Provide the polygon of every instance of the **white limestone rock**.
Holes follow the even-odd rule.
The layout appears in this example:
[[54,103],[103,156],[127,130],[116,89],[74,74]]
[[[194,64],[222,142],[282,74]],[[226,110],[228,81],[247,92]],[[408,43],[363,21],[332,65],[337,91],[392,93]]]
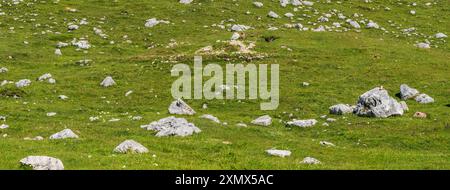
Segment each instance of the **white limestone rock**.
[[0,127],[0,129],[5,129],[9,128],[9,125],[5,124],[1,124]]
[[428,95],[427,94],[423,94],[423,93],[415,97],[415,100],[419,103],[424,104],[433,103],[434,101],[434,99]]
[[165,118],[161,119],[158,121],[151,122],[150,124],[146,125],[142,125],[141,128],[148,130],[158,131],[156,132],[158,133],[154,136],[160,137],[167,136],[180,136],[182,137],[189,136],[195,133],[200,133],[201,131],[200,129],[196,127],[193,123],[189,123],[186,119],[182,118],[178,118],[172,116]]
[[115,85],[116,85],[116,83],[111,76],[108,76],[99,84],[104,87],[109,87]]
[[311,127],[317,124],[318,121],[315,119],[299,120],[294,119],[294,120],[287,122],[287,125],[290,126],[295,126],[304,128]]
[[16,87],[19,88],[25,87],[31,85],[31,80],[27,79],[22,79],[15,83]]
[[219,124],[221,123],[219,119],[216,117],[212,115],[208,114],[205,114],[199,117],[202,118],[210,120],[216,123],[220,123]]
[[61,131],[50,136],[49,139],[58,139],[75,138],[79,138],[78,135],[75,134],[72,130],[68,129],[65,129]]
[[272,119],[269,115],[266,115],[259,117],[252,121],[251,123],[255,125],[266,126],[270,126],[272,123]]
[[194,115],[196,112],[187,104],[181,99],[179,99],[172,102],[169,107],[169,112],[170,114],[187,115]]
[[193,0],[180,0],[179,3],[184,4],[189,4],[193,2]]
[[141,144],[133,140],[125,140],[125,141],[118,145],[114,150],[114,152],[119,153],[124,153],[122,154],[131,153],[147,153],[149,150]]
[[330,114],[340,115],[349,114],[347,113],[352,113],[353,111],[353,110],[352,106],[351,106],[347,104],[336,104],[338,105],[334,105],[330,107],[329,106],[329,110]]
[[306,157],[299,163],[304,164],[309,164],[311,165],[318,164],[322,163],[320,161],[312,157]]
[[280,16],[276,13],[272,11],[271,10],[268,14],[269,17],[272,18],[280,18]]
[[21,159],[20,162],[22,165],[31,167],[34,170],[64,170],[64,167],[62,161],[56,158],[45,156],[28,156],[28,157]]
[[291,151],[287,150],[282,150],[272,149],[268,149],[270,150],[266,150],[266,153],[270,154],[269,155],[281,157],[287,157],[291,155]]
[[400,87],[400,95],[402,100],[405,100],[416,97],[419,93],[420,92],[416,89],[412,88],[405,84],[402,84]]
[[401,105],[394,98],[390,97],[387,91],[381,87],[378,87],[366,92],[360,96],[356,107],[354,113],[360,116],[377,117],[384,118],[388,117],[393,116],[403,115],[404,111]]

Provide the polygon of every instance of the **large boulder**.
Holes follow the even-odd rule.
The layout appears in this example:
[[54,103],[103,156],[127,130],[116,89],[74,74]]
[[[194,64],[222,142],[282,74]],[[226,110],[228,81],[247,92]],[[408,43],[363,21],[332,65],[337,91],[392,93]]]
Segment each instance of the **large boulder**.
[[148,151],[148,149],[141,144],[133,140],[125,140],[125,141],[118,145],[114,150],[114,152],[119,153],[147,153]]
[[21,159],[20,162],[22,165],[31,167],[34,170],[64,170],[64,167],[62,161],[56,158],[45,156],[28,156],[28,157]]
[[149,130],[157,131],[157,134],[155,136],[159,137],[166,136],[187,136],[191,135],[195,133],[200,133],[201,131],[200,129],[196,127],[193,123],[189,123],[186,119],[182,118],[178,118],[172,116],[165,118],[158,120],[160,121],[155,121],[147,125],[143,125],[140,127]]
[[196,112],[187,104],[181,99],[176,99],[178,100],[173,101],[170,105],[168,109],[169,113],[171,114],[188,115],[194,115]]
[[378,87],[366,92],[359,97],[359,100],[354,111],[354,113],[360,116],[364,116],[375,117],[385,118],[391,116],[399,115],[403,115],[404,111],[402,105],[395,100],[394,98],[390,97],[387,91],[381,87]]
[[400,93],[401,99],[405,100],[411,98],[412,98],[418,95],[419,93],[420,92],[416,89],[412,88],[405,84],[402,84],[400,87]]

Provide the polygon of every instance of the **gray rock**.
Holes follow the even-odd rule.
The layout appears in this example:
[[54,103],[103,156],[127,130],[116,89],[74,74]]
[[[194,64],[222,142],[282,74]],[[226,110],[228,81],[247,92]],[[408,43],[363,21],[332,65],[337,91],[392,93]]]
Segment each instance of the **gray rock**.
[[396,100],[389,96],[388,91],[380,87],[375,88],[366,92],[360,96],[356,107],[354,113],[360,116],[378,117],[385,118],[391,116],[399,115],[403,115],[404,112],[402,106]]
[[184,4],[189,4],[193,2],[193,0],[180,0],[179,3]]
[[269,155],[281,157],[286,157],[291,155],[291,151],[287,150],[283,150],[269,149],[270,150],[266,150],[266,151]]
[[205,114],[199,117],[202,118],[210,120],[216,123],[221,123],[219,119],[216,117],[212,115],[208,114]]
[[17,88],[20,88],[28,86],[31,84],[31,80],[27,79],[24,79],[20,80],[17,82],[15,84]]
[[418,43],[417,42],[416,47],[423,49],[430,49],[431,48],[429,43],[425,43],[421,42],[422,43]]
[[297,120],[295,119],[292,121],[287,122],[287,125],[290,126],[294,126],[306,128],[306,127],[310,127],[314,126],[317,122],[317,120],[313,119],[301,120]]
[[434,101],[434,99],[428,95],[426,94],[421,94],[417,96],[416,95],[415,100],[419,103],[424,104],[433,103]]
[[336,104],[338,105],[334,105],[330,107],[329,106],[329,110],[330,114],[341,115],[351,113],[353,112],[353,109],[350,105],[346,104]]
[[108,76],[99,84],[104,87],[109,87],[115,85],[116,85],[116,83],[111,76]]
[[274,18],[279,18],[279,15],[272,11],[271,10],[268,14],[269,17]]
[[401,99],[404,100],[415,97],[416,96],[420,93],[419,92],[417,89],[412,88],[405,84],[402,84],[400,87],[400,91]]
[[246,30],[250,29],[250,27],[245,25],[235,25],[237,24],[234,25],[231,27],[231,31],[240,32],[246,31]]
[[139,143],[133,140],[125,140],[125,141],[118,145],[114,150],[114,152],[119,153],[147,153],[148,151],[148,149]]
[[304,164],[311,164],[311,165],[315,164],[319,164],[322,163],[318,160],[312,157],[306,157],[299,163]]
[[269,115],[266,115],[259,117],[251,122],[252,124],[257,125],[264,126],[268,126],[272,124],[272,119]]
[[253,2],[253,5],[259,8],[263,7],[263,3],[259,2]]
[[200,133],[201,131],[200,129],[196,127],[193,123],[189,123],[186,119],[182,118],[177,118],[172,116],[170,117],[165,118],[158,120],[160,121],[155,121],[147,125],[143,125],[140,127],[149,130],[157,131],[158,132],[155,136],[159,137],[166,136],[187,136],[191,135],[195,133]]
[[21,159],[20,162],[23,165],[27,166],[32,167],[33,170],[64,170],[64,167],[62,161],[56,158],[45,156],[28,156],[28,157]]
[[439,39],[440,38],[447,38],[448,36],[446,34],[442,33],[438,33],[434,35],[436,36],[435,37]]
[[68,129],[65,129],[61,131],[50,136],[49,138],[52,139],[58,139],[75,138],[79,138],[78,135],[75,134],[72,130]]
[[170,114],[187,115],[194,115],[196,112],[187,104],[181,99],[180,99],[173,101],[170,105],[168,109],[168,110]]

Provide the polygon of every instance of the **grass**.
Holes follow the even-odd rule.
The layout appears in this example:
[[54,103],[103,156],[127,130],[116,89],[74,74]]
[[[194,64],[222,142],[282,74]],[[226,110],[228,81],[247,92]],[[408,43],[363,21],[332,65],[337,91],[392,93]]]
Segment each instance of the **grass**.
[[[400,24],[402,28],[416,27],[421,34],[433,35],[438,32],[449,34],[449,1],[436,1],[437,5],[426,7],[424,1],[417,1],[417,7],[407,7],[407,1],[379,1],[371,3],[360,1],[345,1],[341,4],[318,2],[313,6],[321,12],[336,8],[349,16],[356,12],[373,20],[395,34],[365,28],[360,32],[313,32],[282,28],[283,24],[292,22],[288,18],[272,19],[265,16],[271,9],[281,15],[292,10],[292,6],[282,9],[277,1],[261,0],[265,7],[257,9],[248,1],[222,1],[198,0],[193,5],[182,5],[175,1],[81,1],[38,1],[28,6],[24,3],[10,7],[2,0],[0,10],[9,14],[0,16],[0,66],[9,68],[9,72],[0,74],[0,79],[13,81],[28,78],[33,81],[30,87],[16,89],[13,84],[0,87],[0,115],[7,116],[6,122],[11,128],[0,130],[0,169],[21,169],[19,160],[30,155],[46,155],[62,159],[66,169],[450,169],[450,128],[446,127],[450,121],[449,103],[450,93],[450,46],[446,40],[434,40],[432,49],[418,49],[413,45],[424,37],[400,35],[400,30],[389,25],[388,19]],[[207,45],[216,45],[216,40],[228,40],[232,33],[210,25],[233,18],[235,23],[249,25],[255,28],[246,32],[247,41],[256,41],[256,52],[268,54],[268,58],[251,62],[257,64],[280,63],[280,107],[273,111],[259,111],[259,101],[249,100],[186,100],[199,114],[185,117],[202,129],[202,133],[184,138],[175,137],[161,138],[155,137],[153,132],[143,130],[139,126],[168,116],[167,108],[171,101],[170,87],[175,78],[170,76],[170,70],[175,63],[166,61],[172,56],[183,55],[178,62],[192,65],[194,52]],[[358,117],[353,115],[331,116],[339,120],[328,127],[322,126],[323,118],[316,127],[305,129],[285,127],[280,121],[290,120],[289,114],[298,119],[318,118],[328,112],[328,107],[338,103],[356,103],[358,96],[376,86],[383,85],[393,97],[403,82],[433,97],[436,103],[423,105],[411,100],[407,101],[410,111],[403,116],[384,119]],[[131,154],[122,155],[111,152],[117,145],[127,139],[134,139],[150,149],[150,154],[135,155]],[[93,46],[88,52],[76,51],[74,47],[62,48],[63,57],[54,56],[55,44],[60,41],[66,42],[85,36]],[[242,129],[234,125],[240,122],[250,123],[255,117],[269,113],[275,120],[271,127],[251,126]],[[81,138],[73,140],[48,140],[48,136],[65,128],[71,128]],[[292,150],[292,155],[286,158],[270,157],[264,151],[271,148]],[[73,20],[87,18],[89,23],[72,32],[67,32],[67,24]],[[173,24],[161,24],[151,28],[144,28],[145,20],[154,17],[169,21]],[[118,85],[110,88],[103,88],[98,85],[106,75],[112,75]],[[221,126],[198,117],[205,113],[212,114],[229,125]],[[45,73],[51,73],[58,82],[54,85],[34,80]],[[307,155],[321,160],[322,164],[311,166],[298,164]],[[109,37],[105,40],[95,35],[91,28],[100,26]],[[204,58],[205,63],[227,64],[223,59],[213,56]],[[411,116],[417,111],[429,113],[428,119],[416,119]],[[318,144],[322,139],[338,145],[332,149]],[[82,59],[94,60],[89,66],[79,66],[75,62]],[[24,141],[24,137],[39,136],[47,137],[42,141]],[[174,48],[165,48],[172,38],[179,44]],[[99,122],[89,122],[89,116],[102,116]],[[144,116],[142,121],[132,121],[129,116]],[[281,28],[276,31],[267,31],[268,24]],[[19,100],[6,96],[10,93],[22,95]],[[300,22],[306,26],[318,16]],[[61,93],[70,98],[65,101],[57,99]],[[66,12],[65,7],[77,8],[78,12]],[[277,37],[271,43],[264,41],[267,36]],[[46,112],[58,112],[55,117],[47,117]],[[418,14],[414,17],[407,12],[414,8]],[[235,58],[232,63],[246,63],[242,59]],[[312,83],[307,88],[300,85],[305,81]],[[123,96],[129,90],[135,91],[129,97]],[[120,118],[120,122],[107,122],[112,118]],[[208,110],[201,109],[203,103],[208,103]],[[384,6],[389,6],[392,11],[385,11]],[[49,30],[62,34],[42,32]],[[280,47],[288,46],[293,52]],[[244,14],[248,9],[252,14]],[[224,140],[233,144],[223,144]],[[153,44],[156,48],[148,49]]]

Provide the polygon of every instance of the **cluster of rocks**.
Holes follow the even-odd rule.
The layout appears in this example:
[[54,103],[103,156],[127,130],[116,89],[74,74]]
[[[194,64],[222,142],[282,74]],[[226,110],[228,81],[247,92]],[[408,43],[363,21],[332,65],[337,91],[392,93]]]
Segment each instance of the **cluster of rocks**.
[[[382,87],[377,87],[373,89],[366,92],[360,96],[358,101],[356,105],[352,106],[347,104],[339,104],[329,107],[330,114],[341,115],[346,114],[353,113],[359,116],[377,117],[384,118],[392,116],[399,116],[404,114],[404,112],[409,111],[409,109],[405,101],[398,102],[398,101],[389,95],[387,90]],[[412,88],[405,84],[400,85],[400,95],[402,100],[415,99],[418,103],[425,104],[434,102],[434,99],[429,96],[425,94],[420,94],[418,90]]]

